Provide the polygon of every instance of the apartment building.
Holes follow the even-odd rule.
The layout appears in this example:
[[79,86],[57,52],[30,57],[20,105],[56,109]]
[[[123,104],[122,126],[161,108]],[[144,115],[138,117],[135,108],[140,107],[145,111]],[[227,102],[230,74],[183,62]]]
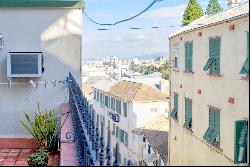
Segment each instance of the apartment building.
[[[115,146],[117,142],[120,143],[120,160],[123,165],[127,164],[128,159],[132,160],[134,164],[139,164],[139,160],[140,156],[138,153],[139,138],[136,134],[132,134],[132,130],[138,128],[145,123],[150,120],[154,117],[162,114],[168,116],[168,98],[162,93],[157,89],[149,86],[145,84],[128,81],[110,82],[112,81],[103,81],[94,85],[94,94],[93,107],[96,113],[100,116],[100,121],[104,122],[106,130],[109,126],[112,132],[111,143],[113,150],[113,155],[115,152]],[[107,134],[105,131],[105,139],[107,142]]]
[[189,25],[180,29],[169,37],[170,41],[170,55],[173,62],[173,68],[171,71],[171,113],[169,137],[169,165],[236,165],[241,164],[245,165],[249,164],[249,137],[248,133],[249,109],[249,2],[241,4],[237,1],[229,0],[229,8],[217,14],[211,15],[206,15],[198,19]]

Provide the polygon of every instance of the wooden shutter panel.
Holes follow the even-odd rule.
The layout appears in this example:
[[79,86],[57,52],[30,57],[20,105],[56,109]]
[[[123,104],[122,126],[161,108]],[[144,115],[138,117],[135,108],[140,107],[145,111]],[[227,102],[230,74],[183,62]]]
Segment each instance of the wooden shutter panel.
[[187,41],[185,44],[185,71],[188,71],[188,66],[189,68],[188,62],[188,58],[189,50],[188,52],[189,49]]
[[129,133],[125,132],[125,143],[127,147],[128,145],[128,134]]
[[193,127],[192,126],[192,101],[188,99],[185,99],[185,120],[184,127],[189,128]]
[[214,112],[210,107],[209,109],[209,126],[203,137],[205,140],[208,140],[214,128]]
[[118,140],[119,136],[119,127],[116,127],[116,137]]
[[174,107],[178,113],[178,94],[174,94]]
[[210,59],[213,58],[215,59],[215,63],[210,67],[210,73],[213,74],[220,74],[220,54],[221,42],[221,38],[217,37],[218,38],[210,38],[209,41],[209,57]]
[[240,121],[236,121],[235,126],[235,163],[247,163],[247,151],[248,133],[248,128],[247,121],[242,120]]
[[192,70],[192,62],[193,48],[193,42],[186,42],[185,45],[185,71],[191,72]]
[[193,68],[193,63],[192,60],[193,62],[192,56],[193,58],[193,42],[190,42],[189,45],[189,71],[191,72]]

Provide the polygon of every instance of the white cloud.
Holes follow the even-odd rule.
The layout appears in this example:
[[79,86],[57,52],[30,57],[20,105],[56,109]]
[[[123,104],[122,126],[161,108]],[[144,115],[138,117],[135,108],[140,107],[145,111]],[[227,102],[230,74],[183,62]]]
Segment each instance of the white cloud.
[[163,7],[156,10],[150,11],[142,15],[141,18],[156,19],[174,18],[176,18],[182,17],[182,16],[186,7],[186,4],[182,4],[182,5],[171,7]]

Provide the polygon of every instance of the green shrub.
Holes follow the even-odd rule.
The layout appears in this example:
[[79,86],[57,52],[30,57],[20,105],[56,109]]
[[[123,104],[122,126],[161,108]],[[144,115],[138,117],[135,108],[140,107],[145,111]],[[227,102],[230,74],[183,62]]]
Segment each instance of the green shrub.
[[38,143],[42,146],[48,147],[51,141],[53,145],[51,146],[52,148],[55,144],[60,130],[60,123],[59,123],[56,115],[55,114],[55,110],[49,110],[41,111],[39,101],[37,105],[38,109],[38,113],[35,113],[34,119],[35,120],[31,121],[30,116],[26,113],[24,113],[28,124],[25,124],[22,120],[21,122],[22,126],[35,138],[37,139]]
[[31,154],[27,159],[29,163],[30,161],[30,164],[37,166],[44,166],[48,164],[48,160],[49,158],[47,153],[44,149],[40,149],[33,154]]

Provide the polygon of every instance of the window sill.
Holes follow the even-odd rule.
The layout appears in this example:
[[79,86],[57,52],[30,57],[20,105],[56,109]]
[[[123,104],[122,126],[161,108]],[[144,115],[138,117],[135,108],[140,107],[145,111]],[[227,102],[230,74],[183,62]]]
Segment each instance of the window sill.
[[219,78],[224,76],[220,74],[219,74],[206,74],[210,77],[214,77]]
[[190,71],[183,71],[184,74],[194,74],[194,72]]
[[175,72],[179,72],[179,69],[175,68],[173,68],[174,73]]
[[177,119],[173,117],[170,117],[177,123],[179,123],[178,119]]
[[221,148],[217,145],[212,144],[208,142],[208,141],[204,139],[204,141],[209,148],[217,152],[218,153],[222,153],[223,152],[222,148]]
[[183,127],[185,131],[191,134],[193,134],[193,132],[191,128],[189,128]]
[[249,81],[249,76],[244,76],[246,77],[241,77],[241,80]]

